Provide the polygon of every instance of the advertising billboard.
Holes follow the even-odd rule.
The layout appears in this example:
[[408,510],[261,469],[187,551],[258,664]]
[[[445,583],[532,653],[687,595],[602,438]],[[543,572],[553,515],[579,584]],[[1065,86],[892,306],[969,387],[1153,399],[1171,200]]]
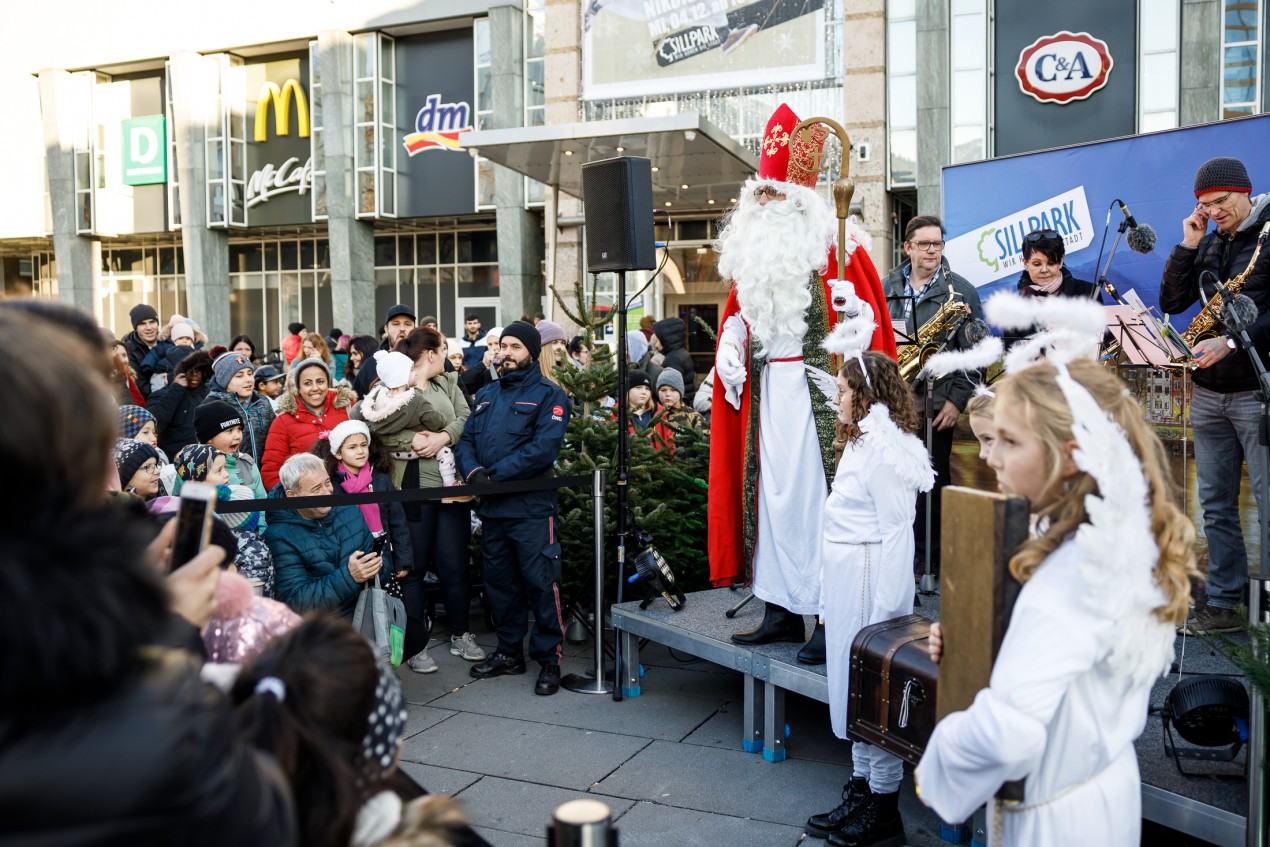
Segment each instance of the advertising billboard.
[[824,0],[582,0],[583,99],[617,98],[727,87],[760,86],[824,78]]
[[396,86],[398,135],[397,162],[398,218],[473,214],[475,210],[476,161],[458,145],[458,136],[474,127],[474,57],[471,27],[454,30],[401,37],[396,40],[397,81]]
[[1014,290],[1021,274],[1022,237],[1034,229],[1055,229],[1067,243],[1065,264],[1077,278],[1094,281],[1100,244],[1106,227],[1105,264],[1123,215],[1113,201],[1123,200],[1139,224],[1148,224],[1157,232],[1155,250],[1144,255],[1129,250],[1122,240],[1107,277],[1122,294],[1133,288],[1147,305],[1157,305],[1163,267],[1171,248],[1182,240],[1182,221],[1194,212],[1193,178],[1198,167],[1213,156],[1231,156],[1241,159],[1248,169],[1255,195],[1270,190],[1270,163],[1262,153],[1265,138],[1270,137],[1270,115],[1234,120],[943,168],[944,219],[947,231],[945,255],[952,269],[979,287],[981,299],[998,290]]
[[[307,51],[287,56],[277,56],[245,66],[246,172],[246,205],[249,224],[253,227],[303,224],[312,222],[311,197],[313,167],[310,148],[309,57]],[[209,162],[209,172],[214,172],[214,164]]]

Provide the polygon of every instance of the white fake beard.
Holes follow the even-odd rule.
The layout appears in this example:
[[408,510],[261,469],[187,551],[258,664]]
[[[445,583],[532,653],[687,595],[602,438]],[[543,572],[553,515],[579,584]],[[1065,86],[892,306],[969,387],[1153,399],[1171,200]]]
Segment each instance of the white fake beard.
[[750,180],[743,187],[740,202],[730,215],[716,244],[721,277],[735,281],[741,313],[749,325],[761,352],[780,337],[802,340],[807,332],[806,312],[811,303],[810,273],[825,269],[837,224],[826,203],[811,190],[793,184],[775,183],[787,195],[787,199],[760,205],[754,194],[755,188],[769,182]]

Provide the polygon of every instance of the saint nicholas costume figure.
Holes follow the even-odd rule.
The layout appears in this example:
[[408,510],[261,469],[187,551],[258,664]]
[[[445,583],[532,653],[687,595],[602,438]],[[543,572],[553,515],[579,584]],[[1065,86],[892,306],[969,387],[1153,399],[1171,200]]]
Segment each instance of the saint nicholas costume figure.
[[[849,308],[870,308],[876,317],[888,314],[878,274],[866,251],[867,232],[847,222],[844,281],[836,281],[836,219],[827,201],[815,192],[826,128],[816,124],[808,134],[792,135],[799,118],[782,104],[767,123],[757,178],[747,180],[716,244],[720,277],[733,282],[722,319],[716,356],[709,481],[709,551],[712,584],[725,587],[750,577],[755,595],[766,603],[762,624],[754,631],[733,635],[735,642],[751,644],[805,640],[804,614],[818,614],[823,509],[834,470],[834,410],[818,386],[835,379],[835,367],[822,343],[833,327],[845,293]],[[895,358],[894,333],[888,320],[880,319],[870,347]]]

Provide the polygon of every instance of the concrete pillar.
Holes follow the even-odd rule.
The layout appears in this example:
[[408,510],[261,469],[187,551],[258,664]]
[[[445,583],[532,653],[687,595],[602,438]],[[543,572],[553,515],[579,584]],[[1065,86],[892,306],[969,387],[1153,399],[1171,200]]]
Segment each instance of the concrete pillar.
[[[844,11],[844,26],[850,33],[850,41],[844,50],[844,125],[857,152],[850,154],[850,175],[856,186],[853,202],[861,207],[861,224],[872,236],[871,257],[880,270],[889,265],[891,252],[890,196],[886,184],[886,33],[885,0],[847,0]],[[866,145],[870,157],[862,163],[857,154]]]
[[[569,124],[580,120],[579,97],[581,85],[581,62],[578,36],[580,4],[574,0],[546,0],[547,23],[544,63],[545,95],[545,117],[548,124]],[[556,256],[546,258],[553,265],[554,285],[571,309],[576,306],[573,296],[574,286],[584,275],[581,226],[570,226],[556,229]],[[563,218],[576,218],[584,213],[581,200],[561,192],[558,197],[558,217]],[[572,335],[574,327],[561,309],[555,307],[553,320],[565,327],[568,334]],[[544,229],[555,222],[544,221]],[[547,297],[555,297],[550,291]]]
[[919,214],[940,214],[942,206],[941,168],[951,161],[949,93],[949,9],[945,0],[918,0],[916,31],[917,75],[917,181]]
[[347,32],[327,31],[319,34],[323,155],[326,173],[332,297],[334,322],[353,334],[379,335],[375,312],[374,255],[373,225],[356,218],[355,166],[353,148],[353,101],[352,36]]
[[[525,210],[524,178],[514,171],[495,165],[495,195],[500,285],[500,308],[504,324],[525,314],[533,315],[542,308],[543,284],[540,269],[543,250],[542,232],[536,215]],[[522,125],[524,110],[523,44],[524,18],[519,3],[506,3],[492,7],[489,12],[492,63],[491,72],[491,91],[493,110],[489,128],[506,128]]]
[[1183,0],[1181,12],[1180,98],[1179,125],[1186,126],[1218,120],[1221,116],[1220,57],[1222,38],[1222,5],[1220,0]]
[[207,125],[217,117],[212,114],[217,66],[214,60],[192,52],[180,52],[170,57],[173,110],[171,131],[176,142],[177,168],[188,316],[198,323],[214,344],[227,342],[231,338],[228,235],[224,230],[209,229],[206,200],[207,169],[205,140]]
[[87,135],[91,112],[87,110],[82,93],[75,90],[75,86],[83,85],[64,70],[50,69],[39,72],[38,76],[53,227],[53,240],[58,273],[58,297],[96,315],[96,292],[101,272],[101,244],[95,237],[77,235],[79,217],[75,193],[74,160],[75,138]]

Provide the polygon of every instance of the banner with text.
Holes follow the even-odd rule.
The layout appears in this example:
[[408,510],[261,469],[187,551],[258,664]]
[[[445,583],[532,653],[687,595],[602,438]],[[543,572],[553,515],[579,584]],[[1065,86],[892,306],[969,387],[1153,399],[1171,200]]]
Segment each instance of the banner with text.
[[1182,240],[1182,221],[1194,211],[1193,179],[1197,168],[1210,157],[1231,156],[1241,159],[1248,169],[1255,195],[1270,190],[1270,161],[1263,155],[1264,139],[1270,136],[1270,115],[1263,115],[943,168],[943,208],[949,266],[979,287],[981,299],[998,290],[1014,290],[1021,274],[1022,237],[1034,229],[1056,229],[1067,242],[1065,263],[1078,279],[1096,280],[1099,249],[1106,229],[1106,242],[1101,259],[1105,265],[1123,215],[1112,201],[1123,200],[1139,224],[1148,224],[1157,232],[1158,242],[1149,254],[1133,253],[1122,240],[1107,276],[1121,293],[1134,288],[1147,305],[1157,305],[1163,267],[1171,248]]
[[583,23],[583,98],[598,99],[796,82],[824,78],[824,0],[581,0]]

